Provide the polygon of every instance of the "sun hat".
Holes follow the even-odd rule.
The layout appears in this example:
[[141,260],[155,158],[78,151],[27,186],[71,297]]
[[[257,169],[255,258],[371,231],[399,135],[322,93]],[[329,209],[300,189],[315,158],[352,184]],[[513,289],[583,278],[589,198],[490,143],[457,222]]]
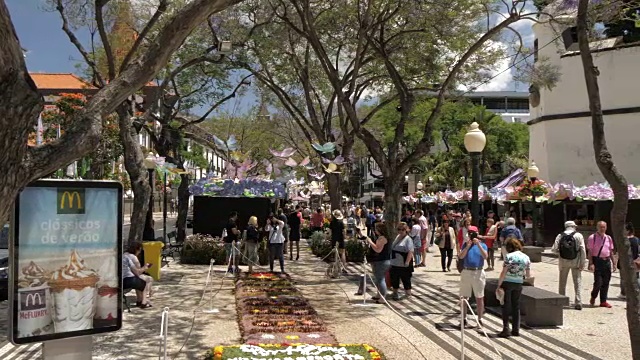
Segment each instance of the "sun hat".
[[566,221],[564,225],[566,229],[567,228],[570,227],[575,228],[577,227],[575,222],[573,221]]
[[334,210],[332,214],[333,214],[334,217],[338,220],[343,220],[343,216],[341,211],[339,209],[335,209],[337,210]]

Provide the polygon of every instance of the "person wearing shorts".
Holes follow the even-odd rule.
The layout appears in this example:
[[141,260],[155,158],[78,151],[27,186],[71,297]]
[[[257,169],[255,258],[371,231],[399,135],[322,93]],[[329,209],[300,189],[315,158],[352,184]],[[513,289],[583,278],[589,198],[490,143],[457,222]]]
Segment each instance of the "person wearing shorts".
[[141,267],[137,258],[142,250],[142,244],[139,242],[135,242],[130,244],[129,248],[124,252],[122,260],[122,267],[123,289],[131,289],[135,290],[137,299],[136,306],[144,309],[152,306],[150,302],[152,278],[144,273],[152,266],[148,263]]
[[[487,245],[477,238],[478,235],[476,231],[469,231],[467,240],[462,245],[461,250],[458,256],[463,263],[463,268],[460,281],[460,297],[468,299],[473,295],[475,296],[477,305],[477,324],[482,327],[482,316],[484,312],[484,290],[486,283],[486,275],[484,271],[484,262],[488,255],[487,249]],[[460,325],[467,327],[466,314],[466,305],[463,309],[464,322]]]

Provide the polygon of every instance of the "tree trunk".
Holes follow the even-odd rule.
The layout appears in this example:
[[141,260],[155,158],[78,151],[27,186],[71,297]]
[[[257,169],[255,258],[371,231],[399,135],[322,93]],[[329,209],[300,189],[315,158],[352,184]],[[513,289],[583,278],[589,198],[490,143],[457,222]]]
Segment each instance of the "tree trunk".
[[330,199],[331,209],[341,209],[341,198],[340,175],[342,174],[336,173],[327,173],[328,187],[328,191]]
[[148,180],[148,174],[143,162],[144,155],[137,141],[137,135],[131,123],[128,110],[123,106],[118,111],[120,137],[123,144],[125,169],[129,175],[132,190],[134,195],[133,208],[130,223],[131,223],[127,243],[138,242],[142,241],[151,192],[151,190]]
[[32,132],[44,102],[35,85],[29,75],[24,62],[24,56],[4,1],[0,1],[0,115],[0,168],[0,198],[4,200],[0,206],[0,219],[8,221],[13,207],[14,200],[20,191],[31,179],[25,166],[24,161],[28,149],[27,142],[28,134]]
[[384,193],[384,217],[387,228],[387,230],[391,240],[397,235],[396,227],[401,217],[402,201],[402,191],[404,180],[404,176],[398,176],[394,175],[384,177],[384,184],[385,188]]
[[577,26],[578,40],[592,120],[593,145],[596,163],[602,174],[611,186],[614,195],[611,216],[611,228],[616,248],[618,252],[621,271],[621,277],[626,294],[627,302],[626,312],[632,353],[634,359],[640,358],[640,289],[636,280],[635,266],[631,260],[630,244],[625,232],[625,225],[628,203],[628,185],[626,180],[616,167],[607,146],[604,128],[604,123],[598,81],[599,70],[595,67],[589,44],[589,25],[588,20],[589,0],[580,0],[578,5]]
[[99,162],[97,158],[90,162],[89,170],[86,174],[87,178],[97,180],[102,179],[104,176],[103,172],[102,174],[103,167],[100,161]]
[[181,181],[178,190],[178,208],[177,210],[178,214],[176,222],[177,234],[177,241],[181,242],[186,239],[186,219],[188,214],[190,193],[189,192],[189,181],[190,179],[189,174],[181,174]]

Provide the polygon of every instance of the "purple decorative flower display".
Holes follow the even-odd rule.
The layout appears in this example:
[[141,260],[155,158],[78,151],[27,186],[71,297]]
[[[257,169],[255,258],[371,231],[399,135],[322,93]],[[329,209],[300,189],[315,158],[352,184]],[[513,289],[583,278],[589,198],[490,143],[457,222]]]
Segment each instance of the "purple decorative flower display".
[[[596,183],[586,186],[575,186],[574,184],[560,183],[553,185],[545,184],[548,190],[547,194],[536,198],[538,202],[552,202],[566,200],[591,201],[605,201],[613,199],[613,191],[608,183]],[[448,203],[467,202],[471,200],[471,191],[467,190],[452,191],[446,190],[447,191],[430,194],[425,194],[420,200],[424,203]],[[479,199],[493,200],[502,203],[506,201],[512,201],[523,200],[516,196],[515,186],[508,186],[508,187],[486,191],[479,189]],[[628,185],[629,199],[640,199],[640,186]],[[417,201],[412,195],[403,197],[404,201],[410,203]]]
[[211,174],[204,178],[200,179],[196,184],[190,186],[189,190],[192,195],[219,196],[232,197],[255,197],[284,198],[286,195],[286,189],[285,184],[274,181],[255,178],[249,179],[243,179],[235,181],[230,179],[215,179]]

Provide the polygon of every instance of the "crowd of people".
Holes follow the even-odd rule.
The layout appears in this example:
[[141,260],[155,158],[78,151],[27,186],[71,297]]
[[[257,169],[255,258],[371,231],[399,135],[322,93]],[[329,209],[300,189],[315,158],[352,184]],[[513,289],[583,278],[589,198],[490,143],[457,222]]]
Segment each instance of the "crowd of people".
[[[223,239],[229,259],[238,248],[235,244],[241,237],[244,241],[244,255],[249,261],[249,272],[258,259],[257,246],[261,238],[267,237],[270,270],[274,271],[275,260],[278,259],[281,273],[285,273],[285,256],[289,253],[289,260],[298,260],[302,224],[308,220],[311,231],[330,232],[331,246],[338,249],[340,260],[346,265],[345,240],[349,235],[368,244],[367,261],[371,266],[377,293],[372,300],[382,304],[388,296],[392,301],[411,297],[412,279],[415,269],[426,265],[427,255],[435,246],[440,254],[440,265],[443,272],[450,272],[454,261],[460,275],[459,288],[461,299],[475,298],[477,313],[475,325],[466,321],[461,326],[469,327],[481,326],[484,313],[484,292],[486,284],[486,272],[495,270],[496,257],[502,262],[496,295],[502,305],[503,330],[498,337],[519,336],[520,299],[524,283],[532,282],[531,261],[522,249],[529,242],[526,235],[528,220],[523,218],[524,228],[518,228],[516,218],[506,217],[503,221],[490,209],[475,227],[470,211],[456,212],[452,210],[425,211],[406,209],[395,229],[389,229],[384,220],[384,209],[380,207],[369,209],[363,205],[331,210],[328,206],[313,210],[299,206],[280,209],[269,217],[261,228],[255,216],[250,218],[245,231],[241,233],[237,221],[237,213],[231,212]],[[599,307],[609,308],[608,290],[612,272],[616,271],[617,265],[613,240],[606,234],[607,224],[603,221],[598,222],[596,232],[585,241],[573,221],[566,221],[566,230],[556,237],[552,250],[559,255],[559,293],[564,295],[568,274],[571,270],[575,289],[575,309],[582,310],[581,289],[582,271],[587,268],[594,273],[594,284],[589,303],[593,306],[599,296]],[[627,231],[632,246],[633,260],[639,268],[638,243],[632,224],[627,224]],[[135,289],[140,289],[140,304],[148,303],[144,285],[140,282]],[[239,256],[235,256],[236,262],[229,262],[229,271],[238,271]],[[134,275],[145,269],[134,266],[131,270]],[[401,284],[404,295],[400,295]]]

